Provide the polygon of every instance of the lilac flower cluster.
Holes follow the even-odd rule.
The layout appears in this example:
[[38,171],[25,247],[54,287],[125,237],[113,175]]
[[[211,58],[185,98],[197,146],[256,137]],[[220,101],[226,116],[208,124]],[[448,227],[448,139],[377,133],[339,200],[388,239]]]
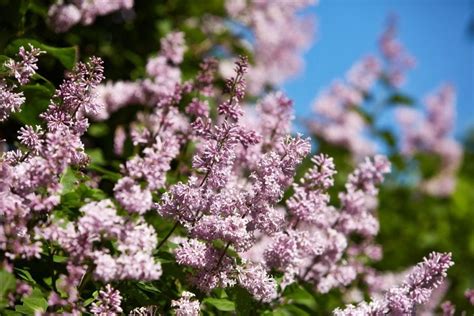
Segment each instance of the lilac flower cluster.
[[[369,98],[372,89],[379,80],[387,84],[390,89],[398,88],[404,83],[407,71],[414,67],[415,62],[400,42],[396,39],[396,22],[392,16],[389,20],[387,28],[382,34],[379,42],[380,53],[384,59],[372,56],[367,56],[356,62],[346,74],[345,81],[338,80],[333,83],[316,98],[313,104],[313,111],[316,115],[315,119],[309,121],[307,125],[311,131],[328,143],[346,148],[357,161],[366,156],[374,154],[380,150],[374,141],[373,132],[370,127],[372,123],[367,120],[364,114],[367,109],[363,105]],[[375,107],[374,112],[381,109]]]
[[132,9],[134,4],[134,0],[75,0],[66,3],[62,0],[57,0],[57,2],[50,7],[48,12],[49,22],[53,30],[57,33],[61,33],[66,32],[75,25],[79,23],[83,25],[89,25],[93,23],[98,16],[107,15],[115,11]]
[[[165,106],[179,100],[181,93],[185,90],[189,90],[191,83],[181,85],[181,71],[179,66],[183,58],[186,47],[184,40],[184,34],[180,32],[172,32],[160,40],[161,47],[156,57],[149,58],[146,67],[147,78],[135,81],[125,81],[109,82],[104,85],[100,85],[97,90],[99,102],[104,105],[103,110],[96,115],[96,119],[103,120],[107,119],[112,113],[123,107],[130,105],[146,105],[153,108],[159,105]],[[203,62],[204,71],[207,71],[208,75],[198,79],[208,80],[210,75],[212,81],[212,77],[209,73],[210,70],[212,74],[212,67]]]
[[313,104],[313,110],[316,115],[316,119],[309,122],[309,127],[311,131],[322,138],[329,143],[341,146],[346,148],[358,159],[362,158],[368,155],[373,155],[377,149],[374,142],[367,137],[369,126],[358,110],[364,100],[364,95],[374,85],[375,81],[380,75],[381,70],[379,61],[375,57],[369,56],[358,62],[346,73],[347,82],[338,81],[334,82],[329,89],[322,92],[316,99]]
[[112,288],[110,284],[107,284],[105,289],[99,291],[98,301],[93,303],[91,308],[91,312],[95,315],[115,315],[119,314],[123,312],[122,308],[120,306],[122,300],[122,296],[118,290]]
[[20,85],[24,85],[28,83],[38,68],[36,64],[38,61],[38,56],[45,53],[39,49],[34,47],[29,43],[29,50],[25,49],[22,45],[20,48],[18,54],[19,61],[15,61],[14,59],[10,59],[6,62],[5,62],[4,66],[9,69],[11,73],[16,79]]
[[[387,159],[379,155],[372,160],[367,159],[349,177],[345,192],[340,194],[341,206],[339,210],[329,205],[328,189],[333,185],[335,169],[332,159],[324,154],[313,157],[314,167],[307,172],[300,183],[294,185],[294,194],[286,202],[287,210],[276,207],[286,189],[292,185],[296,167],[310,151],[310,143],[299,136],[295,138],[287,137],[288,121],[293,118],[291,102],[280,93],[268,95],[257,105],[257,113],[261,113],[261,121],[249,126],[260,126],[251,132],[240,126],[240,119],[243,114],[240,104],[244,90],[243,73],[246,68],[242,59],[236,66],[236,75],[227,82],[227,91],[231,95],[218,106],[221,120],[216,126],[208,117],[197,117],[192,125],[198,145],[193,161],[193,167],[197,173],[191,175],[187,183],[177,183],[164,193],[157,209],[160,215],[174,219],[186,228],[189,238],[176,240],[179,245],[175,252],[176,259],[179,264],[192,268],[195,285],[202,290],[208,291],[216,287],[225,287],[239,284],[263,302],[271,302],[276,296],[276,285],[268,276],[267,271],[273,268],[285,272],[285,282],[291,283],[296,277],[312,282],[319,291],[326,292],[333,288],[348,285],[363,269],[363,264],[356,259],[361,253],[373,258],[379,257],[372,238],[378,232],[378,223],[373,212],[375,207],[376,186],[382,182],[384,174],[391,170]],[[249,259],[248,263],[239,263],[227,253],[229,246]],[[352,244],[349,237],[354,234],[362,236],[363,242]],[[214,246],[217,239],[225,244],[224,249]],[[241,176],[246,173],[250,174],[247,181]],[[259,245],[270,237],[264,248]],[[250,153],[251,158],[240,158]]]
[[437,174],[423,183],[423,187],[426,192],[433,195],[442,196],[450,195],[455,190],[455,178],[462,159],[462,149],[460,144],[451,136],[454,121],[455,111],[455,89],[450,85],[446,84],[441,86],[438,90],[426,97],[425,104],[425,114],[413,109],[404,108],[398,109],[398,119],[402,128],[402,151],[406,156],[411,156],[419,152],[433,154],[441,158],[441,165]]
[[198,316],[200,311],[200,305],[199,301],[194,300],[190,300],[195,296],[192,292],[184,291],[181,296],[182,297],[178,300],[174,300],[171,302],[171,306],[175,308],[175,312],[177,316]]
[[[183,93],[190,89],[189,84],[181,84],[181,78],[178,66],[183,59],[185,48],[183,33],[171,33],[162,39],[160,52],[157,57],[151,58],[147,65],[147,72],[150,77],[144,80],[136,89],[143,97],[140,101],[152,107],[151,112],[140,112],[136,121],[130,125],[130,136],[134,145],[140,148],[139,153],[122,165],[122,172],[124,176],[116,185],[114,189],[116,200],[129,212],[142,214],[151,208],[152,202],[151,192],[164,186],[166,173],[170,168],[171,161],[179,154],[180,148],[186,138],[188,123],[185,117],[180,114],[176,105]],[[105,98],[102,90],[102,100],[106,105],[107,112],[127,104],[131,99],[118,102]],[[121,130],[120,142],[115,144],[116,149],[122,147],[126,137],[125,132]],[[138,102],[135,97],[130,95],[134,102]],[[139,181],[145,181],[146,185],[141,185]],[[120,89],[120,82],[116,87]]]
[[[275,1],[264,1],[254,0],[250,1],[240,0],[226,0],[225,4],[227,11],[230,16],[250,29],[253,33],[255,40],[253,44],[255,63],[250,69],[248,77],[250,92],[255,95],[261,93],[266,85],[277,86],[289,77],[296,74],[300,69],[303,62],[299,55],[309,44],[312,38],[313,22],[307,17],[301,17],[297,12],[317,2],[313,0]],[[291,32],[292,36],[285,36]]]
[[[374,199],[377,192],[375,185],[380,184],[383,179],[383,175],[391,169],[387,160],[381,156],[376,156],[373,161],[366,159],[349,177],[346,187],[347,192],[340,193],[341,206],[339,210],[329,204],[329,195],[325,192],[332,186],[335,168],[331,158],[322,154],[311,159],[315,165],[304,175],[300,184],[295,184],[294,193],[287,201],[288,212],[291,216],[289,228],[285,232],[275,235],[274,240],[265,251],[264,255],[267,265],[285,272],[286,282],[292,283],[295,277],[313,283],[319,292],[325,293],[334,288],[350,284],[355,278],[357,274],[364,272],[363,265],[355,259],[363,253],[374,260],[376,256],[371,256],[371,249],[375,247],[372,240],[378,229],[378,222],[373,213]],[[353,233],[363,237],[359,244],[352,243],[350,238]]]
[[27,126],[21,129],[18,138],[25,150],[15,150],[4,153],[0,159],[0,172],[2,176],[0,192],[1,196],[0,203],[1,214],[4,219],[0,228],[0,242],[1,248],[9,259],[39,257],[41,249],[41,243],[34,235],[31,224],[42,212],[49,212],[58,204],[61,190],[60,177],[69,166],[82,166],[87,163],[88,158],[84,151],[80,137],[85,131],[88,125],[88,121],[82,114],[92,107],[94,103],[91,91],[103,78],[103,71],[101,59],[92,58],[87,64],[79,63],[67,77],[56,92],[47,110],[40,116],[46,121],[46,126]]
[[[297,165],[310,150],[308,141],[300,138],[280,137],[274,150],[259,153],[259,157],[251,168],[244,160],[237,159],[241,154],[259,143],[262,138],[254,131],[246,130],[239,122],[243,112],[240,105],[245,89],[244,74],[247,68],[246,59],[242,58],[236,63],[235,76],[226,82],[229,97],[220,103],[218,107],[222,120],[215,126],[208,117],[198,117],[192,124],[196,139],[199,141],[197,151],[193,159],[193,167],[197,173],[189,178],[188,182],[175,184],[162,196],[162,202],[157,205],[157,210],[162,216],[171,217],[183,224],[192,239],[181,241],[175,252],[177,263],[194,268],[194,281],[200,289],[208,291],[216,287],[226,287],[238,283],[259,299],[270,302],[275,296],[275,284],[268,276],[264,266],[251,264],[241,266],[226,252],[229,246],[240,252],[248,249],[255,243],[255,232],[275,233],[284,219],[282,213],[274,209],[274,205],[281,199],[284,191],[291,183]],[[227,244],[223,249],[218,249],[211,243],[217,239]],[[249,182],[239,176],[245,171],[250,173]]]
[[[305,282],[321,293],[348,287],[361,275],[371,293],[384,292],[371,302],[336,310],[335,315],[385,314],[403,315],[414,313],[417,304],[427,303],[434,290],[440,288],[452,263],[450,254],[433,253],[411,271],[403,282],[385,291],[380,284],[383,279],[367,262],[381,259],[381,247],[374,242],[380,226],[376,214],[378,187],[392,167],[385,156],[366,157],[359,144],[352,144],[352,150],[359,153],[360,164],[348,177],[343,191],[338,193],[339,205],[333,206],[330,197],[337,173],[333,158],[321,153],[310,158],[311,165],[297,182],[294,178],[298,168],[311,151],[311,142],[300,135],[290,136],[294,116],[292,102],[281,92],[270,93],[257,102],[254,112],[244,106],[249,67],[247,58],[241,57],[236,61],[233,76],[226,80],[224,93],[215,92],[213,82],[218,63],[212,59],[204,60],[196,77],[183,83],[180,67],[186,47],[183,33],[172,32],[162,39],[159,54],[149,59],[146,67],[147,77],[137,82],[120,82],[101,86],[104,71],[101,60],[93,57],[86,63],[78,63],[56,91],[47,109],[41,116],[46,124],[22,127],[18,134],[19,148],[0,157],[0,248],[5,259],[4,265],[12,269],[18,260],[59,256],[64,256],[63,269],[53,273],[48,301],[49,309],[77,315],[87,312],[83,302],[84,289],[93,282],[104,286],[88,310],[95,315],[113,315],[122,313],[122,294],[113,285],[159,280],[163,272],[159,257],[163,246],[173,253],[176,262],[188,276],[189,284],[177,284],[181,297],[170,302],[177,315],[200,315],[200,304],[194,294],[185,290],[191,286],[201,292],[208,293],[217,288],[239,287],[246,290],[255,300],[270,306],[278,302],[286,286],[294,282]],[[146,106],[129,125],[120,125],[115,132],[114,149],[118,156],[123,155],[124,142],[129,137],[136,150],[120,166],[121,176],[113,186],[113,198],[85,198],[66,216],[56,209],[65,195],[61,180],[66,171],[74,172],[87,166],[89,160],[81,140],[89,125],[88,117],[105,119],[117,109],[134,103]],[[320,101],[319,109],[343,128],[348,127],[338,119],[342,112],[356,108],[381,72],[376,58],[368,57],[348,72],[346,83],[336,83]],[[26,83],[34,72],[37,53],[21,50],[24,66],[10,62],[12,74],[20,84]],[[449,95],[436,96],[428,101],[430,112],[428,121],[433,123],[442,137],[446,136],[450,122],[435,116]],[[264,12],[264,20],[286,8],[283,18],[288,19],[303,3],[279,4],[275,12],[267,12],[272,5],[256,1],[252,4]],[[174,221],[173,227],[159,243],[156,231],[148,216],[160,216]],[[157,311],[156,305],[131,310],[133,316]],[[15,295],[23,298],[31,289],[18,283]],[[280,283],[274,276],[274,272],[284,273]],[[443,308],[449,313],[455,308],[446,303]],[[210,106],[215,101],[217,111],[211,111]],[[171,237],[174,244],[165,243]]]
[[[154,280],[159,278],[162,272],[160,264],[155,261],[152,254],[157,245],[157,236],[153,228],[141,220],[135,222],[131,219],[128,220],[118,215],[110,199],[86,204],[79,210],[84,214],[76,223],[60,221],[37,231],[44,239],[57,243],[69,254],[71,262],[77,265],[85,264],[91,260],[95,266],[93,274],[94,278],[108,282],[115,280],[129,279],[142,280]],[[107,247],[98,245],[103,244],[108,240],[114,241],[116,245],[116,254],[111,253]]]
[[468,300],[470,304],[474,306],[474,289],[467,289],[465,292],[465,296],[467,300]]
[[402,43],[401,43],[396,39],[397,31],[397,20],[395,16],[391,16],[388,21],[386,28],[380,37],[379,42],[380,50],[385,60],[387,66],[384,75],[385,78],[388,83],[396,87],[401,86],[405,81],[405,72],[414,67],[416,62],[413,56],[408,53]]
[[346,315],[382,315],[386,314],[401,315],[411,315],[415,313],[417,304],[422,304],[427,302],[433,290],[439,287],[446,276],[447,270],[454,264],[451,260],[451,253],[439,253],[433,252],[422,262],[417,264],[405,279],[402,285],[392,288],[387,291],[382,299],[374,300],[369,303],[363,302],[356,306],[352,305],[348,305],[345,309],[336,309],[333,314],[339,316]]
[[[29,44],[29,49],[25,49],[22,45],[19,49],[16,59],[10,59],[5,62],[3,66],[9,71],[9,75],[14,78],[20,86],[26,85],[34,74],[38,68],[36,64],[38,61],[38,56],[45,53]],[[17,85],[13,82],[6,81],[6,78],[0,78],[0,122],[1,122],[7,119],[11,113],[18,112],[21,106],[25,101],[25,98],[22,91],[17,91]]]

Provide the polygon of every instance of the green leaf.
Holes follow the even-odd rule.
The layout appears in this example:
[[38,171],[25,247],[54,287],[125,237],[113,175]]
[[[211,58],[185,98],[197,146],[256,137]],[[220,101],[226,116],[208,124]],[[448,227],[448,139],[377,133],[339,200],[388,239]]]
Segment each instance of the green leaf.
[[101,165],[105,164],[105,159],[103,155],[102,150],[98,148],[93,148],[95,149],[86,149],[86,154],[90,157],[91,161],[91,164],[96,165]]
[[68,261],[68,257],[64,256],[56,255],[53,256],[53,261],[59,263],[64,263]]
[[20,112],[14,113],[14,117],[22,123],[29,125],[34,125],[41,124],[41,122],[38,115],[45,111],[49,104],[51,98],[53,94],[50,89],[42,85],[38,84],[33,84],[31,85],[26,85],[21,88],[26,98],[25,104]]
[[103,179],[107,179],[113,181],[118,181],[121,177],[121,175],[120,174],[116,172],[110,171],[102,167],[97,165],[92,164],[89,166],[89,170],[90,169],[97,172],[101,174]]
[[203,300],[203,302],[212,306],[221,311],[235,311],[235,303],[229,300],[221,298],[207,298]]
[[0,299],[4,297],[7,292],[14,289],[16,284],[16,280],[14,276],[10,273],[4,270],[0,270]]
[[16,311],[8,310],[4,310],[2,311],[3,315],[8,316],[20,316],[24,314],[21,313]]
[[237,309],[239,315],[253,315],[255,312],[255,308],[254,299],[248,292],[248,291],[242,288],[238,287],[237,287],[232,290],[235,294],[236,311]]
[[97,292],[99,291],[94,291],[92,295],[93,296],[88,299],[84,301],[83,306],[85,307],[93,303],[97,298],[99,293]]
[[39,48],[60,61],[62,65],[68,69],[72,69],[76,61],[77,53],[77,47],[55,47],[44,44],[36,40],[32,39],[17,39],[8,45],[5,51],[7,55],[14,56],[18,51],[21,46],[28,47],[28,44],[30,44],[37,48]]
[[414,104],[414,102],[413,98],[409,97],[409,96],[397,93],[396,93],[387,98],[386,103],[388,104],[392,104],[405,105],[409,106]]
[[283,296],[289,300],[291,302],[303,305],[308,307],[314,310],[317,306],[317,304],[313,297],[311,293],[309,293],[306,289],[295,283],[293,283],[285,288]]
[[7,75],[10,71],[9,69],[4,66],[5,62],[12,58],[9,57],[4,55],[0,55],[0,75],[3,74]]
[[105,136],[109,132],[109,128],[107,124],[103,123],[94,123],[89,127],[87,132],[92,136],[97,137],[101,137]]
[[28,297],[23,299],[24,305],[26,307],[33,311],[42,311],[42,312],[46,311],[46,309],[48,305],[46,299],[43,297]]
[[38,288],[34,288],[33,291],[30,296],[26,297],[22,299],[23,305],[17,305],[15,309],[16,311],[28,314],[33,314],[36,312],[45,312],[48,306],[48,305],[47,301],[43,295],[43,293]]
[[61,176],[61,178],[60,182],[62,186],[62,194],[65,194],[73,191],[76,186],[77,188],[77,181],[78,179],[75,173],[71,168],[67,168],[65,173]]
[[28,315],[34,314],[34,309],[33,311],[28,307],[24,305],[16,305],[15,307],[15,311],[18,312],[23,315],[25,314]]
[[33,284],[37,282],[33,279],[33,278],[29,271],[24,269],[16,268],[15,269],[15,270],[18,276],[24,280],[28,281]]
[[307,312],[295,305],[289,304],[286,305],[284,305],[277,309],[274,313],[274,315],[282,315],[301,316],[308,316],[311,314]]
[[136,286],[143,290],[149,292],[159,294],[163,293],[158,289],[151,283],[147,282],[138,282]]

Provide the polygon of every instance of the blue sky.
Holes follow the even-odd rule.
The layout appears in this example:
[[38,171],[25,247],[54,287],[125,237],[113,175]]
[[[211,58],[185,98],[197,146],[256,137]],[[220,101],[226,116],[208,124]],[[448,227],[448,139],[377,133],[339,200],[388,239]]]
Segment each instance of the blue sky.
[[317,39],[304,56],[306,64],[303,72],[285,84],[283,88],[295,102],[297,116],[305,116],[311,113],[311,104],[316,95],[334,79],[341,78],[355,61],[368,54],[377,52],[377,40],[384,27],[387,15],[392,12],[399,16],[399,38],[411,54],[417,58],[417,67],[409,72],[407,81],[402,90],[413,96],[422,97],[445,81],[455,85],[458,94],[456,132],[459,137],[469,126],[474,125],[474,37],[469,37],[467,29],[471,18],[474,14],[474,0],[320,0],[319,5],[312,7],[305,12],[317,15]]

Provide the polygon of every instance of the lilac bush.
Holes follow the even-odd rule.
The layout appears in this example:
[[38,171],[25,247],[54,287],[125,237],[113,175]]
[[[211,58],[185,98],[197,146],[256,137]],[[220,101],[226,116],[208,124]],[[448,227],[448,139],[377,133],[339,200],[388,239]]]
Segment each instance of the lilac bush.
[[[375,128],[372,122],[365,120],[362,104],[379,80],[390,88],[401,87],[414,60],[395,36],[396,27],[392,21],[379,40],[382,59],[368,55],[350,69],[343,81],[335,82],[314,101],[315,118],[305,122],[315,139],[294,132],[295,111],[293,101],[275,87],[301,68],[300,53],[311,40],[310,23],[298,13],[314,1],[228,1],[219,4],[221,16],[202,15],[207,22],[199,32],[218,42],[205,49],[187,28],[197,26],[193,17],[185,18],[183,29],[158,26],[162,33],[155,49],[139,63],[132,53],[126,57],[135,61],[133,75],[106,79],[116,59],[82,55],[63,47],[57,48],[30,39],[28,46],[11,43],[10,57],[0,59],[0,121],[15,127],[15,135],[8,135],[0,156],[0,311],[12,314],[174,315],[257,314],[412,315],[419,311],[442,310],[445,315],[453,315],[456,306],[442,298],[449,288],[448,271],[457,256],[436,247],[408,272],[383,270],[384,240],[381,236],[385,187],[397,187],[398,161],[391,162],[391,153],[382,153],[366,132]],[[462,149],[452,137],[454,90],[447,85],[426,99],[426,116],[399,109],[402,131],[399,154],[409,160],[422,152],[442,157],[442,165],[435,176],[421,179],[420,192],[443,197],[454,194],[456,174],[461,165]],[[47,8],[47,32],[70,34],[119,16],[122,24],[133,18],[135,1],[58,1]],[[255,36],[250,51],[232,47],[237,25],[245,28]],[[60,65],[64,75],[60,83],[41,75],[43,66]],[[343,147],[350,155],[323,150]],[[465,290],[466,300],[472,304],[473,290]],[[35,95],[47,96],[46,103],[36,102]]]

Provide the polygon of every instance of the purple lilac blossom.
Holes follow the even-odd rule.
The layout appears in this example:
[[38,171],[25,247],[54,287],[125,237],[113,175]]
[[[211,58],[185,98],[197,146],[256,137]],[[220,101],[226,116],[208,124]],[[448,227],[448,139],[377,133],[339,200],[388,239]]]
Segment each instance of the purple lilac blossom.
[[405,156],[410,157],[417,153],[424,153],[433,154],[441,158],[441,165],[438,172],[429,179],[425,179],[422,183],[422,189],[429,194],[437,196],[448,196],[454,191],[456,183],[455,178],[461,162],[463,154],[462,147],[452,136],[452,130],[455,117],[455,89],[450,85],[444,84],[436,91],[426,97],[425,104],[425,113],[412,109],[398,109],[397,118],[401,126],[402,136],[402,142],[401,149]]
[[107,15],[115,11],[132,9],[134,4],[134,0],[115,0],[111,1],[105,0],[74,0],[70,3],[66,3],[62,0],[59,0],[50,7],[48,12],[49,22],[53,30],[57,33],[62,33],[67,32],[70,28],[79,23],[83,25],[89,25],[93,23],[98,16]]
[[122,299],[119,291],[112,288],[110,284],[107,284],[105,288],[99,291],[99,296],[97,302],[92,303],[91,312],[95,315],[103,315],[110,316],[119,314],[123,312],[122,308],[120,307]]
[[[311,18],[299,15],[299,11],[317,2],[313,0],[283,1],[264,1],[252,0],[247,3],[243,0],[226,0],[225,4],[228,14],[234,19],[250,29],[254,36],[253,46],[255,62],[250,68],[248,77],[250,94],[259,95],[267,85],[277,86],[300,70],[303,63],[300,53],[311,43],[313,33],[313,24]],[[284,36],[290,32],[293,36]]]
[[177,300],[172,300],[171,305],[174,309],[175,307],[175,312],[177,316],[198,316],[200,313],[200,305],[199,301],[195,300],[191,300],[196,296],[192,293],[187,291],[184,291],[181,295],[181,297]]
[[446,276],[447,270],[454,264],[451,260],[451,253],[440,253],[432,252],[427,258],[425,257],[423,262],[418,263],[408,275],[402,285],[392,288],[387,291],[382,299],[374,300],[370,303],[362,302],[357,306],[349,305],[344,309],[337,308],[332,314],[339,316],[350,315],[381,315],[389,313],[396,315],[409,315],[415,312],[415,305],[427,302],[433,290],[439,287],[442,283]]

